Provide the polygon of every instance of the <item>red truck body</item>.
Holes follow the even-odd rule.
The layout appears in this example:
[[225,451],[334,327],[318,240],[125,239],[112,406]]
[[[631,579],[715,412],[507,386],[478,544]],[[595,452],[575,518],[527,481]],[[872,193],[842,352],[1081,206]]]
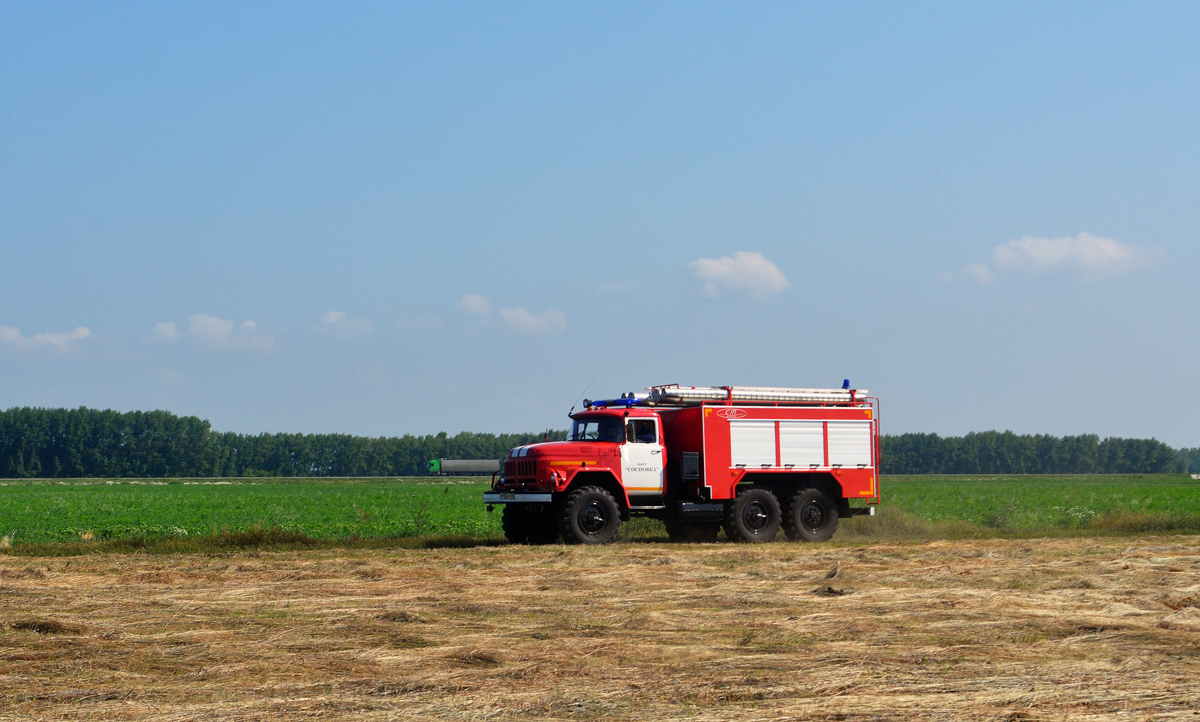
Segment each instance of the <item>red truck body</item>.
[[[702,476],[688,491],[693,495],[717,499],[732,499],[738,486],[746,480],[747,475],[808,474],[832,475],[844,498],[878,502],[878,426],[872,406],[843,408],[815,407],[705,406],[661,411],[668,453],[698,452],[703,463]],[[744,432],[736,427],[749,426]],[[846,449],[847,444],[860,447]]]
[[[502,474],[483,499],[490,505],[505,504],[506,521],[510,516],[517,541],[550,538],[552,524],[571,542],[565,505],[572,492],[582,488],[602,490],[616,502],[620,519],[643,515],[662,519],[676,538],[714,538],[718,524],[731,536],[738,538],[739,498],[747,492],[760,503],[747,519],[764,524],[763,533],[782,526],[795,538],[827,538],[838,517],[874,512],[870,507],[879,502],[879,433],[878,400],[853,390],[749,389],[742,387],[671,387],[653,387],[655,398],[630,394],[618,400],[589,403],[587,410],[570,415],[575,423],[568,441],[528,445],[510,450]],[[524,535],[523,528],[541,526],[541,535]]]

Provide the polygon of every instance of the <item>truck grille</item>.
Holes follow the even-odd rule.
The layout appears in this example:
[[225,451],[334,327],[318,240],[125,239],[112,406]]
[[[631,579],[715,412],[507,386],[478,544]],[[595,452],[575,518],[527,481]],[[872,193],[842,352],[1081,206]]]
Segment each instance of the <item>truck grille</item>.
[[532,461],[509,461],[505,463],[505,480],[516,480],[522,478],[531,478],[535,477],[536,471],[536,462]]

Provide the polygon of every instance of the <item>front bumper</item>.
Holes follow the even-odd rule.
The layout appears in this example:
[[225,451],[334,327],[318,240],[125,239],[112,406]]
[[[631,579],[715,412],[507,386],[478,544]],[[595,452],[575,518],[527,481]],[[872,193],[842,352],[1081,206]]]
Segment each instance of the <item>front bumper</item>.
[[546,492],[528,492],[514,491],[510,492],[498,491],[489,491],[484,493],[484,503],[489,504],[534,503],[551,503],[553,499],[553,494]]

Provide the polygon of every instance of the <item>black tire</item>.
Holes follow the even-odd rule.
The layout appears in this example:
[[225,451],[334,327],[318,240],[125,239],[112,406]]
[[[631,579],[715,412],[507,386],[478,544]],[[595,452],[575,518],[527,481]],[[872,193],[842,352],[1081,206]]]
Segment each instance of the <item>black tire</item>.
[[540,545],[553,544],[559,541],[560,533],[555,521],[552,513],[541,513],[536,515],[530,527],[528,538],[528,543],[532,545]]
[[838,513],[836,503],[830,494],[824,490],[816,488],[807,488],[797,492],[790,501],[785,523],[785,533],[790,540],[825,541],[832,537],[838,527]]
[[604,544],[615,540],[620,522],[620,509],[614,497],[603,488],[595,486],[584,486],[570,493],[559,508],[558,517],[558,527],[564,540],[568,543],[577,544]]
[[517,544],[529,544],[530,516],[523,505],[513,504],[506,504],[502,509],[501,522],[503,533],[510,543]]
[[773,493],[764,489],[749,489],[738,494],[733,503],[728,506],[723,524],[727,536],[733,541],[751,543],[758,543],[770,541],[778,534],[782,521],[782,514],[779,503]]
[[550,544],[558,541],[559,533],[552,514],[543,511],[533,512],[526,505],[517,504],[506,504],[503,509],[501,522],[504,535],[513,544]]
[[678,543],[716,543],[720,526],[720,522],[694,522],[666,521],[665,525],[669,540]]

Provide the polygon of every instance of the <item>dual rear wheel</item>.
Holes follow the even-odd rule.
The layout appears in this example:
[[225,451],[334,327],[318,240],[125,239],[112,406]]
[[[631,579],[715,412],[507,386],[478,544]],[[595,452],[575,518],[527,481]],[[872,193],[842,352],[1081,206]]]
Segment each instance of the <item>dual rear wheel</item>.
[[810,541],[825,541],[832,537],[838,527],[838,512],[836,504],[829,493],[819,488],[808,488],[797,491],[790,501],[787,515],[784,521],[784,528],[788,539],[795,541],[799,540]]
[[727,508],[723,526],[728,537],[734,541],[748,543],[760,543],[770,541],[777,535],[782,522],[780,505],[775,495],[766,489],[753,488],[740,492]]
[[838,525],[837,506],[830,494],[821,488],[807,488],[796,491],[788,501],[786,511],[781,506],[775,493],[766,489],[752,488],[739,493],[727,510],[723,526],[728,537],[736,542],[759,543],[773,540],[782,526],[789,540],[824,541],[832,537]]

